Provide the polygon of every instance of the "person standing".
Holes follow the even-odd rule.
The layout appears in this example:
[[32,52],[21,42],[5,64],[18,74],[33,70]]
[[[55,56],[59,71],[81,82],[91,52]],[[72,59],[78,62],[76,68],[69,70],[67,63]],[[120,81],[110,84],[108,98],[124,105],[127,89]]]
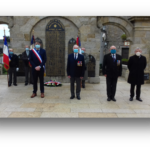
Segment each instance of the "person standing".
[[128,64],[129,74],[128,79],[128,83],[132,84],[131,85],[130,90],[130,96],[129,100],[132,101],[133,101],[134,93],[135,85],[136,87],[136,100],[140,101],[141,103],[142,101],[141,97],[140,99],[141,89],[141,85],[144,84],[144,71],[146,67],[147,63],[146,61],[146,57],[141,55],[142,51],[140,48],[136,48],[135,53],[135,55],[131,56],[129,59]]
[[86,52],[85,54],[86,50],[85,48],[81,48],[81,52],[84,57],[85,65],[85,69],[84,78],[82,80],[82,88],[85,88],[85,80],[89,79],[88,78],[88,66],[89,60],[89,56]]
[[32,67],[33,79],[34,77],[33,82],[34,82],[33,87],[33,94],[31,96],[32,99],[33,97],[37,96],[37,84],[38,78],[39,76],[40,82],[40,88],[41,94],[41,98],[44,98],[44,71],[46,60],[47,60],[46,55],[46,51],[43,49],[41,47],[42,42],[41,39],[37,38],[35,40],[35,48],[30,51],[29,60],[31,64]]
[[105,55],[104,58],[103,62],[103,66],[102,70],[103,72],[103,76],[104,74],[106,78],[107,94],[107,101],[111,101],[111,100],[115,102],[116,101],[115,96],[117,83],[118,77],[122,75],[122,63],[121,59],[122,59],[120,55],[116,54],[116,48],[115,46],[111,46],[110,49],[110,53]]
[[22,58],[24,63],[25,75],[25,86],[28,85],[28,75],[30,72],[30,84],[33,84],[32,74],[31,67],[29,64],[29,58],[30,50],[28,45],[26,45],[25,48],[25,50],[22,54]]
[[9,67],[8,74],[9,72],[9,77],[8,86],[11,86],[12,82],[12,73],[13,75],[13,85],[16,86],[17,86],[17,78],[16,71],[20,70],[19,69],[19,63],[18,56],[15,54],[14,53],[12,48],[9,48],[9,52],[11,61],[9,63],[10,69]]
[[70,77],[70,85],[71,95],[70,99],[74,99],[75,98],[74,85],[75,80],[76,82],[76,96],[78,100],[80,100],[81,84],[80,86],[81,82],[81,78],[82,80],[84,76],[85,67],[85,64],[83,55],[79,54],[78,51],[79,53],[79,49],[78,45],[74,45],[73,48],[73,53],[72,53],[68,55],[67,68],[67,75],[69,79]]

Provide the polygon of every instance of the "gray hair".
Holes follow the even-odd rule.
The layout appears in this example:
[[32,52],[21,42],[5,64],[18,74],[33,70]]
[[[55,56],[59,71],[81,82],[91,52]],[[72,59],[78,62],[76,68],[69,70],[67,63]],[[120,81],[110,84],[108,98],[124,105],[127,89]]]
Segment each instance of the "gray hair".
[[142,51],[138,46],[135,50],[136,51],[137,50],[141,50]]
[[35,40],[35,44],[37,42],[41,44],[42,44],[42,40],[41,39],[37,37]]

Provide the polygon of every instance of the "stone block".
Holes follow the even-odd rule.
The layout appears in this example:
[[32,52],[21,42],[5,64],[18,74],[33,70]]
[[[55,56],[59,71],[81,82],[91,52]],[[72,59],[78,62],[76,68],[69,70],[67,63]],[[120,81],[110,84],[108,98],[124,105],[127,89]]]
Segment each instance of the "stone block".
[[145,37],[146,35],[146,31],[135,31],[134,33],[134,37]]
[[79,30],[80,30],[81,35],[84,34],[89,34],[91,31],[91,26],[89,25],[82,25]]
[[100,77],[88,77],[88,83],[97,84],[101,83],[100,82]]
[[87,38],[95,38],[95,34],[89,34],[88,33]]
[[24,37],[25,41],[30,41],[30,35],[28,34],[24,34]]

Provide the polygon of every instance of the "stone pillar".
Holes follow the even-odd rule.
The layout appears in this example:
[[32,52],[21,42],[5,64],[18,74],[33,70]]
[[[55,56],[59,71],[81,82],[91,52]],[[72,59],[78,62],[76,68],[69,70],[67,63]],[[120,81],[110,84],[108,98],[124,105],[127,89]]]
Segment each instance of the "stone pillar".
[[[133,38],[133,42],[131,46],[130,45],[130,49],[129,56],[132,56],[134,53],[134,51],[138,46],[141,50],[142,48],[142,55],[146,57],[147,61],[147,66],[145,70],[145,73],[150,73],[150,60],[149,62],[150,56],[150,17],[141,17],[135,16],[137,17],[132,17],[129,19],[134,26]],[[145,83],[149,83],[150,82],[150,78],[149,80],[146,80]]]

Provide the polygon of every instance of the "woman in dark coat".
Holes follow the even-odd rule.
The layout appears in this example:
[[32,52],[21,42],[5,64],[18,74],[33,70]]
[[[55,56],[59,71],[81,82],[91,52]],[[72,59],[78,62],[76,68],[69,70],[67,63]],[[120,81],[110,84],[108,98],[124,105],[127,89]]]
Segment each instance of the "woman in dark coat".
[[143,102],[142,101],[140,97],[141,89],[141,85],[144,84],[144,69],[145,69],[147,64],[146,59],[146,57],[141,55],[142,52],[141,49],[137,48],[135,51],[135,55],[134,55],[129,58],[128,65],[129,72],[128,83],[132,84],[131,85],[130,92],[130,99],[128,100],[133,101],[134,93],[134,89],[136,84],[136,100]]

